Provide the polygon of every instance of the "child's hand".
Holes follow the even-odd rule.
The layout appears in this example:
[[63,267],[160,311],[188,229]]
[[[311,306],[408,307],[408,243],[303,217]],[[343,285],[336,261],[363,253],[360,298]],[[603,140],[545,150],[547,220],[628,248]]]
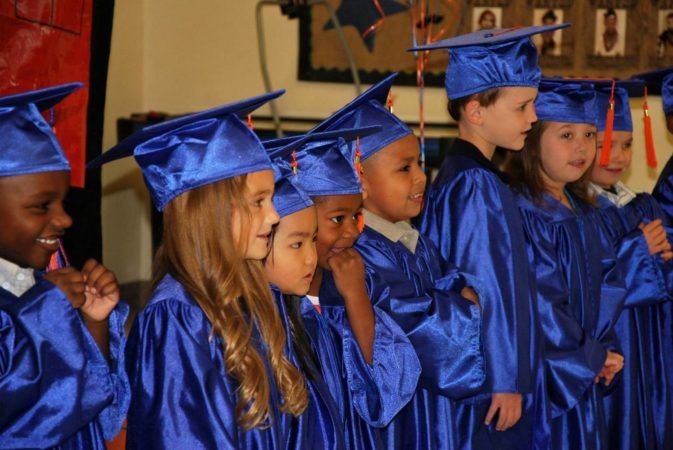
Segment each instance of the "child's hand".
[[82,273],[71,267],[66,267],[49,272],[44,275],[44,279],[56,285],[63,292],[73,308],[78,309],[84,305],[86,300],[85,291],[85,282]]
[[604,383],[607,387],[612,381],[618,372],[622,370],[624,366],[624,358],[622,355],[612,352],[608,351],[605,363],[600,373],[596,377],[595,382],[598,382],[599,378],[604,378]]
[[108,317],[119,301],[120,297],[119,286],[114,273],[93,259],[88,259],[82,269],[82,275],[86,286],[85,291],[86,300],[81,308],[85,321],[96,322],[106,321]]
[[461,290],[461,296],[467,299],[472,302],[476,305],[480,307],[481,307],[480,304],[479,299],[476,293],[471,287],[467,286]]
[[355,249],[348,248],[330,257],[327,261],[329,268],[332,272],[337,289],[342,297],[346,299],[362,295],[367,296],[365,281],[365,273],[364,264],[360,255]]
[[671,256],[671,244],[668,242],[666,232],[660,219],[657,219],[647,224],[641,223],[639,226],[643,233],[645,238],[651,255],[662,253],[662,257],[666,260],[670,260]]
[[485,419],[485,424],[489,426],[496,413],[499,413],[498,421],[496,425],[496,431],[504,431],[515,425],[520,419],[522,412],[522,395],[517,393],[492,393],[492,401]]

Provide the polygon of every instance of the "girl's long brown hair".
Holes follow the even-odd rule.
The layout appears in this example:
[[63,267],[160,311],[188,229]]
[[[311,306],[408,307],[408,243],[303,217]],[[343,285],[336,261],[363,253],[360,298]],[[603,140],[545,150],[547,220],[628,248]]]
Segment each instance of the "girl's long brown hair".
[[[274,379],[283,398],[281,410],[297,416],[305,410],[308,402],[308,395],[303,377],[284,355],[286,335],[273,300],[262,262],[244,259],[245,249],[251,214],[245,201],[246,179],[245,175],[224,180],[188,191],[172,200],[164,209],[163,243],[155,258],[153,280],[154,286],[168,273],[182,284],[202,309],[212,325],[212,333],[221,336],[224,344],[223,349],[225,368],[238,382],[236,413],[238,424],[245,430],[268,427],[272,419],[270,407],[270,382],[264,360],[250,339],[254,325],[260,332]],[[235,241],[232,220],[235,210],[241,217],[238,246]]]
[[[546,122],[538,121],[534,125],[526,138],[523,150],[519,152],[510,152],[503,168],[509,177],[510,185],[515,192],[525,195],[538,204],[544,204],[543,194],[546,190],[542,175],[541,146],[541,138],[547,126]],[[566,184],[567,189],[577,198],[591,205],[595,205],[595,197],[589,189],[589,178],[593,163],[578,181]]]

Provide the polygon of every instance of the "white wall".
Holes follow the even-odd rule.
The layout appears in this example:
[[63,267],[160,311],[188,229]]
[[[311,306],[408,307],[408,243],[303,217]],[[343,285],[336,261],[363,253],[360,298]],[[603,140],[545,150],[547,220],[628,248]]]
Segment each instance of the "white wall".
[[[157,110],[176,114],[194,111],[262,93],[264,89],[259,65],[255,26],[255,0],[116,0],[105,119],[104,143],[107,149],[116,142],[116,119],[138,111]],[[116,271],[121,282],[149,279],[151,270],[151,245],[149,223],[149,200],[140,175],[132,160],[107,165],[103,173],[103,214],[104,256],[106,264]],[[284,18],[276,6],[264,8],[268,62],[273,88],[285,88],[289,92],[277,102],[281,115],[288,117],[324,118],[354,97],[354,87],[342,84],[301,82],[296,80],[298,49],[298,21]],[[646,169],[640,109],[634,109],[635,135],[635,151],[633,168],[626,181],[638,190],[649,190],[656,179],[656,172]],[[654,124],[656,147],[661,168],[667,160],[673,141],[666,133],[659,98],[651,97],[650,104]],[[418,121],[418,96],[415,87],[395,87],[396,114],[406,120]],[[426,91],[426,120],[444,124],[449,121],[443,89],[433,88]],[[639,108],[641,103],[635,100],[633,106]],[[268,109],[262,109],[260,114],[268,114]]]

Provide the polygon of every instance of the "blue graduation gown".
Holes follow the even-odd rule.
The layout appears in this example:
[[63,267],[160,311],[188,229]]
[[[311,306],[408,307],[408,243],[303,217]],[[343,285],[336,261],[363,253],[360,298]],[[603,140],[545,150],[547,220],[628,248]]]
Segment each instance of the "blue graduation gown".
[[666,224],[673,227],[673,155],[668,161],[661,173],[653,190],[652,195],[659,205],[665,216]]
[[[327,384],[326,380],[333,382],[335,377],[323,378],[321,367],[314,367],[310,360],[305,362],[309,367],[311,374],[304,373],[309,397],[308,407],[298,418],[291,418],[290,435],[286,449],[300,450],[305,448],[333,450],[345,449],[343,410],[342,405],[338,404],[335,398],[340,398],[340,385],[335,388],[333,384]],[[286,309],[285,301],[301,301],[300,298],[292,297],[285,299],[280,291],[276,286],[272,285],[271,287],[287,337],[286,352],[290,360],[297,368],[302,369],[291,339],[291,325]],[[319,355],[312,344],[314,354]],[[338,369],[333,367],[332,372]]]
[[384,310],[406,332],[418,355],[422,370],[418,388],[412,401],[400,412],[386,429],[385,436],[388,449],[443,449],[458,448],[461,444],[454,422],[454,407],[451,401],[467,398],[478,393],[485,378],[483,353],[481,347],[481,321],[479,307],[460,296],[460,291],[466,284],[466,277],[479,293],[482,285],[469,275],[460,274],[455,267],[448,268],[430,240],[420,235],[414,254],[400,242],[393,242],[370,227],[366,227],[354,246],[362,256],[368,270],[376,273],[390,290],[390,295],[380,299],[376,305]]
[[63,292],[36,272],[36,284],[19,298],[0,288],[0,448],[106,449],[104,440],[112,439],[120,430],[128,406],[130,391],[124,367],[124,324],[129,307],[121,302],[109,316],[110,332],[110,365],[84,325],[78,311],[73,308]]
[[[204,312],[183,286],[170,275],[166,275],[156,287],[146,307],[136,318],[127,345],[127,369],[132,389],[132,398],[128,416],[127,449],[176,448],[203,449],[228,448],[264,450],[269,449],[287,449],[291,424],[290,415],[280,412],[281,397],[267,365],[270,390],[269,402],[272,419],[270,426],[264,429],[255,428],[246,432],[237,425],[235,410],[238,384],[226,371],[223,359],[223,340],[218,334],[211,335],[212,327]],[[251,338],[264,359],[265,354],[259,333],[255,329]]]
[[552,418],[551,428],[552,449],[596,449],[607,448],[606,426],[600,386],[593,381],[603,366],[608,350],[622,353],[613,328],[623,306],[625,289],[611,243],[599,237],[605,233],[587,205],[582,205],[578,216],[550,196],[544,195],[544,206],[523,195],[518,195],[518,200],[528,243],[529,254],[536,275],[537,305],[545,340],[545,361]]
[[[375,306],[381,297],[389,296],[389,290],[378,279],[377,275],[367,270],[366,281],[369,295],[374,305],[375,329],[372,365],[365,361],[349,323],[344,303],[336,288],[331,272],[323,270],[323,278],[320,290],[320,300],[321,314],[311,310],[310,302],[304,303],[303,309],[308,328],[315,337],[316,346],[324,373],[333,372],[325,379],[341,380],[347,447],[354,449],[384,449],[382,430],[410,400],[416,391],[420,370],[418,358],[409,340],[401,328],[381,309]],[[334,367],[339,367],[338,372],[334,374]]]
[[[504,175],[469,142],[456,138],[436,178],[429,189],[426,204],[421,216],[420,231],[433,241],[443,258],[480,279],[484,288],[480,296],[482,307],[482,340],[485,357],[486,380],[481,391],[483,395],[469,404],[461,404],[457,419],[459,432],[465,436],[468,448],[520,448],[530,444],[534,432],[532,424],[539,409],[530,393],[538,387],[539,343],[535,342],[535,321],[531,314],[534,309],[532,283],[529,279],[528,256],[520,250],[526,247],[523,228],[514,197],[505,182]],[[524,394],[524,410],[521,423],[506,432],[496,432],[494,423],[489,427],[482,425],[491,402],[490,393],[518,393]]]
[[627,288],[625,308],[614,327],[626,358],[621,381],[605,399],[606,413],[609,432],[609,448],[622,450],[639,449],[658,449],[673,448],[673,388],[671,372],[673,365],[673,344],[671,327],[665,328],[673,313],[673,304],[671,300],[671,280],[673,276],[673,263],[663,261],[660,255],[650,255],[644,235],[638,227],[640,223],[663,218],[663,213],[652,196],[639,193],[636,198],[622,208],[611,208],[612,204],[604,197],[600,197],[603,214],[599,215],[610,237],[614,243]]

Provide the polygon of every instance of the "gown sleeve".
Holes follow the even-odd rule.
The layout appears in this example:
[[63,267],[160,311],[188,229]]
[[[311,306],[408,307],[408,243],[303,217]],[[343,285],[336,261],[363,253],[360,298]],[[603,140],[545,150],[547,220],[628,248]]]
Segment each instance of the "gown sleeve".
[[[452,399],[460,399],[477,394],[485,379],[483,354],[480,346],[481,319],[478,307],[454,291],[459,278],[457,270],[451,270],[447,276],[432,281],[429,276],[424,279],[410,279],[409,274],[412,270],[406,262],[397,257],[391,247],[375,240],[368,240],[357,247],[370,271],[375,272],[388,287],[389,294],[377,297],[375,305],[385,311],[403,330],[413,345],[422,368],[419,386]],[[438,260],[428,264],[440,266]]]
[[[347,318],[347,312],[342,299],[339,295],[330,272],[324,271],[320,294],[320,304],[324,316],[340,337],[343,356],[343,364],[348,388],[351,392],[351,399],[358,413],[366,422],[375,427],[385,427],[393,418],[409,401],[415,393],[420,373],[420,365],[413,347],[406,335],[396,322],[392,319],[380,308],[373,306],[375,320],[373,358],[371,366],[366,362]],[[373,281],[375,274],[367,273],[366,281],[370,298],[375,306],[380,296],[389,295],[389,289]]]
[[517,206],[511,193],[505,185],[492,173],[480,169],[466,170],[449,183],[430,192],[421,223],[421,232],[430,238],[437,246],[442,257],[481,280],[484,292],[479,292],[482,309],[482,339],[487,377],[484,387],[487,392],[528,393],[532,382],[529,356],[530,342],[530,318],[529,307],[532,301],[528,278],[529,270],[526,255],[520,250],[526,246]]
[[72,307],[61,290],[44,279],[38,278],[37,284],[19,298],[7,294],[0,296],[0,442],[2,447],[17,448],[38,448],[53,447],[69,439],[85,427],[94,424],[105,439],[111,439],[119,432],[129,402],[129,388],[123,362],[124,335],[123,326],[128,310],[127,304],[120,303],[110,316],[110,365],[106,360],[86,328],[77,310]]
[[199,307],[175,300],[166,299],[149,306],[137,317],[128,340],[127,367],[132,388],[132,399],[128,417],[127,449],[189,448],[194,449],[225,448],[239,448],[235,408],[235,393],[223,374],[222,359],[212,354],[214,348],[210,344],[210,327]]
[[537,301],[539,316],[545,338],[545,361],[547,369],[547,382],[553,417],[557,417],[574,407],[593,383],[595,377],[603,367],[608,351],[599,340],[581,326],[574,313],[570,302],[571,295],[565,280],[563,268],[558,258],[553,227],[549,226],[536,217],[530,211],[522,210],[524,226],[530,242],[530,249],[537,282]]

